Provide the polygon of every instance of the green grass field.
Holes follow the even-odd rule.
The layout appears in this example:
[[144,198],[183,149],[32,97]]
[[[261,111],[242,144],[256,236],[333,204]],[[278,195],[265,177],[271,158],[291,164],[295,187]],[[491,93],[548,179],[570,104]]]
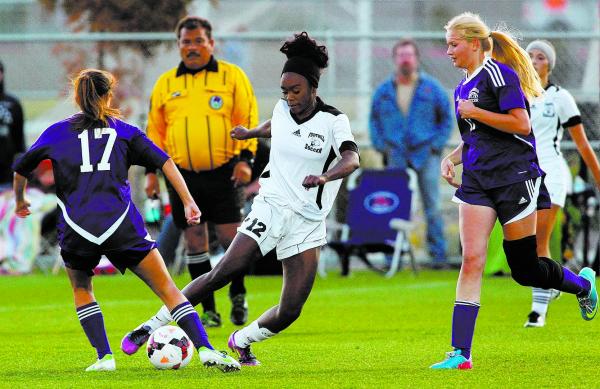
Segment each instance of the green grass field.
[[[281,388],[292,387],[331,388],[380,387],[475,388],[503,387],[600,387],[598,368],[600,360],[600,319],[585,323],[580,317],[574,296],[564,296],[550,307],[549,322],[544,329],[524,329],[523,324],[530,307],[530,291],[517,285],[508,278],[486,278],[474,343],[474,369],[470,371],[430,371],[427,366],[442,359],[445,351],[449,351],[451,315],[457,272],[444,272],[422,272],[416,277],[405,271],[389,281],[372,273],[355,273],[348,280],[331,273],[327,279],[319,279],[299,320],[283,333],[268,341],[254,345],[253,349],[263,364],[258,367],[245,367],[240,373],[227,374],[203,368],[197,357],[182,371],[158,371],[153,368],[143,353],[128,357],[118,349],[122,335],[153,313],[161,305],[144,284],[129,273],[125,276],[102,276],[95,279],[96,297],[103,310],[110,342],[117,360],[117,372],[84,373],[84,369],[95,360],[95,351],[91,348],[77,320],[66,275],[49,276],[0,277],[0,387],[61,387],[232,388]],[[277,302],[282,280],[277,277],[249,277],[247,281],[251,320]],[[226,319],[224,327],[207,331],[215,347],[225,350],[227,337],[234,328]],[[217,303],[223,316],[228,317],[229,305],[225,291],[217,293]],[[187,275],[175,279],[181,287],[187,282]]]

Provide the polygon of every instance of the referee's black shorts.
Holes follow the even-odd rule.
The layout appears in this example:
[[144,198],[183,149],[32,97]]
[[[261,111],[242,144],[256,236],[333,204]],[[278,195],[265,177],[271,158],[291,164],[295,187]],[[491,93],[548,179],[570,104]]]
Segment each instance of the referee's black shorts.
[[[240,223],[242,219],[242,212],[244,204],[244,196],[242,186],[235,188],[231,177],[236,160],[233,160],[228,163],[220,167],[210,171],[195,172],[179,168],[191,194],[202,213],[201,218],[201,223],[209,221],[215,224],[223,224]],[[174,221],[178,228],[184,229],[188,226],[185,217],[183,205],[180,198],[167,179],[167,183]]]

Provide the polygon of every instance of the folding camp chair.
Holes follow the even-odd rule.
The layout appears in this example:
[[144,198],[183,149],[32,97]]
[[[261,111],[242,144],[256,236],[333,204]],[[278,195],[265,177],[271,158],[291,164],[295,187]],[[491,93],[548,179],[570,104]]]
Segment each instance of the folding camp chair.
[[398,269],[402,258],[408,256],[415,273],[416,267],[413,251],[408,238],[408,232],[412,226],[410,220],[412,193],[410,184],[412,180],[407,171],[395,169],[387,170],[363,170],[357,187],[349,192],[349,198],[346,219],[347,227],[342,227],[342,238],[338,241],[329,242],[329,247],[336,251],[340,259],[342,267],[342,275],[349,275],[349,263],[351,255],[357,255],[370,269],[383,272],[370,263],[367,257],[368,253],[380,252],[392,256],[391,265],[385,276],[392,277]]

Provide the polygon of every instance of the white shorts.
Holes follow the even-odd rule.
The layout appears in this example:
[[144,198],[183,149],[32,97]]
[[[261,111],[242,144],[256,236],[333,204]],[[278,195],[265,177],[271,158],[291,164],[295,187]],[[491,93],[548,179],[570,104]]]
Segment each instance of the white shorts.
[[309,249],[326,245],[326,226],[325,221],[315,221],[307,219],[292,210],[272,205],[260,196],[254,199],[251,210],[240,226],[237,231],[254,239],[257,243],[263,256],[276,247],[277,258],[281,260],[303,252]]
[[563,157],[555,157],[557,158],[549,162],[546,160],[544,164],[540,163],[541,168],[546,174],[544,181],[545,184],[550,196],[551,203],[559,206],[564,207],[567,194],[571,193],[572,189],[572,178],[571,173],[567,164]]

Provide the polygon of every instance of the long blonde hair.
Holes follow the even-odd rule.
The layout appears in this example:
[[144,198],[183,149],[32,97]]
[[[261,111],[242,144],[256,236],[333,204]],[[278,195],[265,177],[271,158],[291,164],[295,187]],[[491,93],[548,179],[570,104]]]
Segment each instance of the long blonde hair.
[[444,28],[448,31],[452,30],[456,32],[469,42],[475,39],[479,40],[484,53],[491,52],[491,57],[496,60],[509,66],[516,72],[519,77],[521,89],[526,96],[530,99],[534,97],[540,96],[543,92],[539,76],[533,66],[530,58],[526,51],[506,32],[500,31],[492,31],[481,19],[479,15],[468,12],[465,12],[456,16],[449,21]]
[[83,114],[73,120],[76,129],[85,129],[98,124],[98,122],[105,126],[108,124],[108,117],[119,118],[120,114],[118,109],[109,106],[109,102],[112,95],[112,91],[116,83],[114,76],[110,73],[106,71],[95,69],[83,69],[72,82],[74,89],[74,99],[76,103],[81,109]]

